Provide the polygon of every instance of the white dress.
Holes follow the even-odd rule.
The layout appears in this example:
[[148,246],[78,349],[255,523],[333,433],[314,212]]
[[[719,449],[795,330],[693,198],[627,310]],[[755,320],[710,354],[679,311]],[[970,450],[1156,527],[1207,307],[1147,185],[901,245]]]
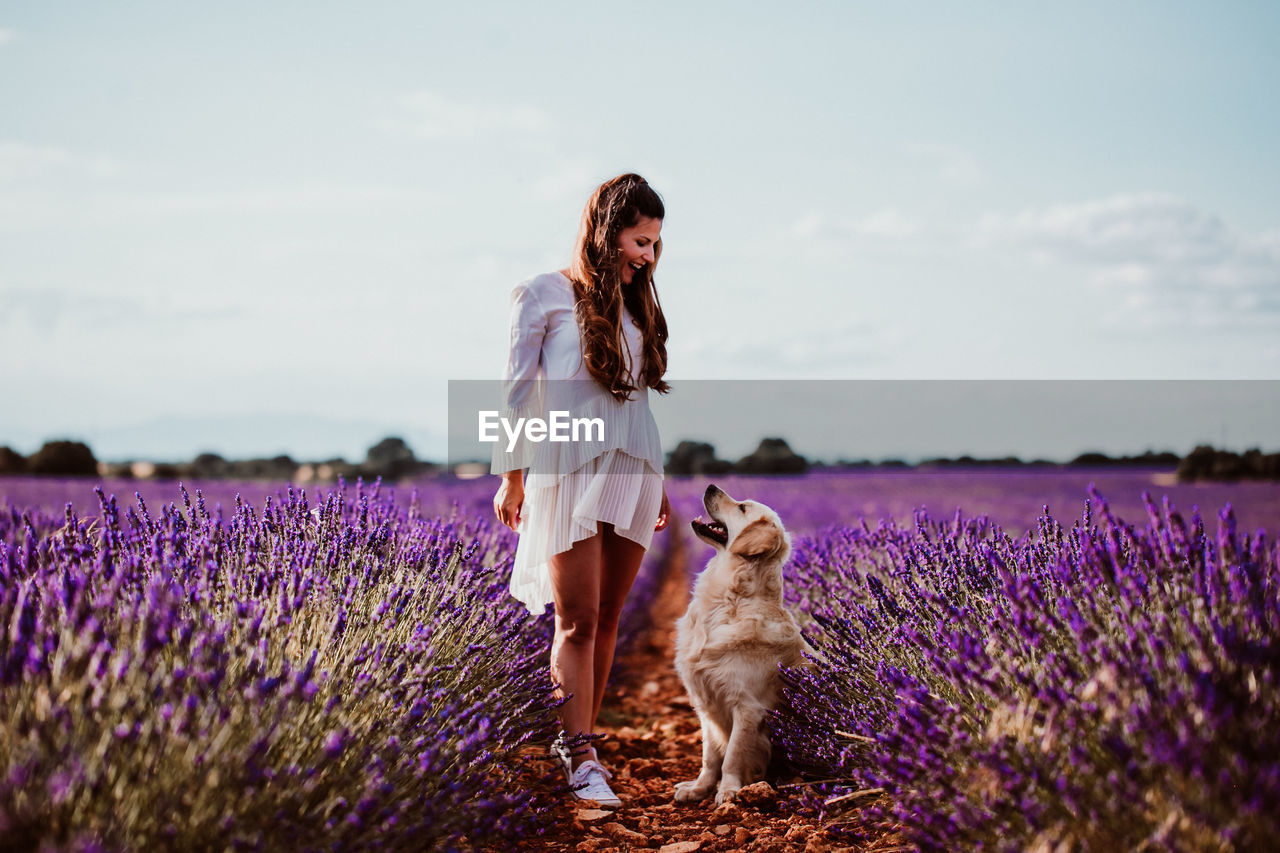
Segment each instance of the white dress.
[[509,452],[505,436],[495,444],[490,472],[498,474],[525,468],[524,499],[509,591],[536,616],[553,600],[549,569],[550,557],[597,533],[597,522],[612,523],[616,532],[647,549],[651,543],[662,497],[662,454],[658,430],[648,404],[648,390],[638,382],[643,355],[642,332],[624,307],[623,334],[631,384],[638,388],[625,403],[615,400],[588,372],[583,361],[572,283],[561,272],[544,273],[517,284],[511,295],[511,333],[509,357],[504,376],[505,405],[500,415],[513,425],[522,417],[548,420],[551,411],[570,411],[573,418],[600,418],[604,432],[583,430],[572,441],[528,440],[523,433]]

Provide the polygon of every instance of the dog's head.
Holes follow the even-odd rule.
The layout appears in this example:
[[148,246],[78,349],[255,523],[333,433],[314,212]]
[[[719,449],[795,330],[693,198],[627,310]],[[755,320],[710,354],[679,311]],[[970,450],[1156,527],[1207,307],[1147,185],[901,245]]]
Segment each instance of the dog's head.
[[776,513],[768,507],[756,501],[738,501],[714,485],[710,485],[704,493],[703,504],[711,520],[705,522],[701,517],[692,521],[691,526],[696,536],[716,549],[753,562],[762,561],[780,566],[789,556],[791,546],[789,536]]

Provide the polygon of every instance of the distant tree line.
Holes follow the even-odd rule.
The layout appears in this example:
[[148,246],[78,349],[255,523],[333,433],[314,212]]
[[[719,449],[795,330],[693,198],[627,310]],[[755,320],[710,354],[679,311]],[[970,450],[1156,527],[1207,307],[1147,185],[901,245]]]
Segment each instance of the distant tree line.
[[189,462],[99,462],[85,442],[63,440],[49,441],[28,458],[6,446],[0,446],[0,475],[31,475],[133,478],[140,479],[203,479],[258,480],[308,482],[355,478],[397,480],[437,470],[438,465],[417,459],[406,443],[398,437],[387,437],[369,449],[363,462],[350,463],[339,457],[317,462],[297,462],[287,455],[239,460],[228,460],[215,453],[202,453]]
[[[100,463],[86,443],[66,440],[50,441],[28,458],[6,446],[0,446],[0,475],[97,476],[145,479],[217,479],[322,482],[356,478],[398,480],[436,471],[441,466],[418,459],[402,438],[387,437],[369,449],[363,462],[349,463],[339,457],[317,462],[297,462],[287,455],[232,461],[213,453],[202,453],[190,462],[169,463],[139,462]],[[841,460],[833,465],[810,461],[793,451],[783,438],[764,438],[753,452],[734,461],[719,458],[710,442],[681,441],[666,459],[666,473],[673,475],[764,474],[798,474],[814,468],[1065,467],[1061,464],[1041,459],[1025,461],[1017,457],[977,458],[967,455],[956,458],[928,458],[914,467],[899,459],[869,460]],[[1238,454],[1201,444],[1185,457],[1166,451],[1114,457],[1098,452],[1083,453],[1066,463],[1066,467],[1134,466],[1175,468],[1181,482],[1257,480],[1280,481],[1280,453],[1265,454],[1254,448]]]
[[807,460],[793,451],[783,438],[764,438],[756,450],[733,463],[716,457],[714,448],[710,443],[691,441],[681,441],[673,451],[668,454],[665,469],[668,474],[676,475],[740,473],[747,474],[795,474],[805,472],[811,466]]
[[[1094,467],[1117,466],[1142,467],[1173,467],[1179,464],[1180,458],[1176,453],[1147,451],[1139,455],[1111,456],[1098,452],[1088,452],[1080,454],[1065,464],[1072,467]],[[955,459],[939,458],[925,460],[919,465],[932,467],[939,466],[1028,467],[1062,467],[1062,463],[1041,459],[1025,461],[1015,456],[996,458],[975,458],[968,455],[963,455]]]
[[0,446],[0,474],[25,474],[59,476],[97,476],[98,464],[90,448],[82,442],[61,440],[47,442],[35,453],[27,458],[7,446]]
[[874,461],[869,459],[841,460],[832,465],[809,461],[797,454],[781,438],[767,438],[750,454],[735,461],[717,458],[713,445],[705,442],[683,441],[667,456],[666,473],[675,475],[740,473],[745,474],[793,474],[816,468],[846,469],[851,468],[1031,467],[1050,468],[1073,467],[1121,467],[1176,468],[1179,482],[1210,481],[1263,480],[1280,481],[1280,453],[1264,454],[1255,448],[1240,454],[1201,445],[1184,458],[1170,451],[1157,452],[1149,451],[1136,455],[1111,456],[1100,452],[1084,452],[1065,464],[1042,459],[1025,461],[1018,457],[979,458],[968,455],[952,458],[929,458],[913,466],[900,459],[885,459]]
[[1242,454],[1219,450],[1207,445],[1200,445],[1179,462],[1177,472],[1179,481],[1191,482],[1198,481],[1224,481],[1257,480],[1280,481],[1280,453],[1263,454],[1258,448],[1248,449]]

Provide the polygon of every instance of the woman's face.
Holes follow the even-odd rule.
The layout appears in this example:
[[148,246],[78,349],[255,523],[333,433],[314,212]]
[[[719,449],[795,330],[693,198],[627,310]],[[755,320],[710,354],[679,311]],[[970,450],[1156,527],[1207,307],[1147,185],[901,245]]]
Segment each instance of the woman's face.
[[641,218],[636,225],[621,231],[618,236],[618,244],[621,254],[621,262],[620,277],[623,284],[631,284],[637,270],[653,264],[655,260],[655,243],[659,240],[662,223],[662,219],[648,218]]

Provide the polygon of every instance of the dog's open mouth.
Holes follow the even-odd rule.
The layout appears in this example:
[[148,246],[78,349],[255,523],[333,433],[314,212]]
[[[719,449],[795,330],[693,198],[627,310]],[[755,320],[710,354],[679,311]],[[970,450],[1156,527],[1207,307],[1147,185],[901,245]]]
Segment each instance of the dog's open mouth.
[[728,537],[726,526],[717,520],[704,521],[701,516],[691,521],[691,526],[695,533],[707,539],[717,542],[722,545],[727,545]]

